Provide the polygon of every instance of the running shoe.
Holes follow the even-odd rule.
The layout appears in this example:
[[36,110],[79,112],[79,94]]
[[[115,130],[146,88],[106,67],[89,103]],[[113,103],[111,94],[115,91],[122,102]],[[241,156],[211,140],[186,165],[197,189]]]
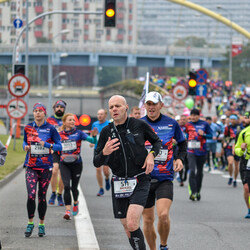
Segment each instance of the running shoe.
[[34,224],[28,224],[25,232],[25,237],[30,237],[32,234],[34,228]]
[[199,202],[201,198],[201,197],[200,193],[197,193],[196,197]]
[[39,225],[38,228],[38,236],[41,237],[45,236],[45,226],[43,225]]
[[248,219],[250,219],[250,213],[246,214],[245,218]]
[[228,181],[228,185],[231,185],[233,181],[233,178],[231,176]]
[[159,250],[168,250],[168,248],[169,247],[165,246],[160,245],[159,248]]
[[98,191],[97,196],[103,196],[104,194],[104,189],[102,188],[100,188],[99,193]]
[[237,187],[237,181],[235,179],[233,182],[233,187]]
[[52,193],[50,199],[49,198],[49,203],[50,205],[54,205],[55,204],[56,194],[54,193]]
[[63,203],[62,195],[59,195],[57,196],[58,206],[64,206],[64,201]]
[[191,194],[189,198],[190,200],[195,201],[196,199],[196,194]]
[[73,216],[76,216],[78,214],[79,210],[78,206],[79,202],[76,203],[78,204],[74,204],[73,207],[73,213],[72,211]]
[[66,220],[71,220],[71,211],[69,210],[67,210],[63,218]]
[[105,179],[105,183],[106,183],[105,187],[107,191],[110,189],[110,182],[109,178],[107,179]]

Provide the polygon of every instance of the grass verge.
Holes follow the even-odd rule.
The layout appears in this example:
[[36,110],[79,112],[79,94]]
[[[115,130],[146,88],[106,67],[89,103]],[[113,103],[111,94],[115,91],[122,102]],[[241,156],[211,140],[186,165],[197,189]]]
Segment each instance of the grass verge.
[[[18,166],[24,162],[26,153],[23,150],[22,145],[23,141],[23,137],[20,137],[20,139],[16,139],[16,145],[15,150],[13,150],[14,138],[11,139],[11,142],[8,148],[8,152],[4,166],[0,166],[0,180],[2,179],[6,176],[14,171]],[[0,135],[0,139],[4,145],[6,144],[8,137],[8,135]]]

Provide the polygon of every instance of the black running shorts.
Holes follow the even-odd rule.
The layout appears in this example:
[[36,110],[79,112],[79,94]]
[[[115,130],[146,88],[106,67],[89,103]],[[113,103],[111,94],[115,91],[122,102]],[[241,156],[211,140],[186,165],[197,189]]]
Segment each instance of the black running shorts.
[[60,159],[60,154],[59,156],[58,152],[54,152],[52,155],[53,159],[53,163],[58,163],[59,165]]
[[112,191],[112,197],[113,209],[114,217],[117,218],[121,219],[126,218],[127,211],[130,204],[135,204],[140,205],[144,207],[146,203],[150,187],[150,179],[149,175],[143,174],[137,177],[138,181],[138,182],[133,193],[130,197],[126,198],[115,198],[114,193],[114,187],[113,180],[111,181]]
[[155,204],[155,199],[158,200],[163,198],[170,199],[172,202],[173,198],[173,185],[172,181],[166,180],[164,181],[160,181],[153,183],[151,182],[150,190],[145,208],[150,208],[154,206]]
[[249,191],[250,189],[250,170],[247,170],[246,168],[247,160],[246,160],[243,158],[241,158],[240,163],[240,174],[243,185],[247,183],[249,187]]

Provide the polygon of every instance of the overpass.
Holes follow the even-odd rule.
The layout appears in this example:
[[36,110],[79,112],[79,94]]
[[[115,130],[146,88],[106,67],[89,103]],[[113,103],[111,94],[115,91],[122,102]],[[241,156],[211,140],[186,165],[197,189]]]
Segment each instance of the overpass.
[[[212,68],[218,68],[221,66],[221,62],[225,59],[223,55],[227,53],[226,49],[216,48],[192,48],[168,46],[162,46],[126,45],[109,44],[105,45],[94,44],[81,46],[72,44],[68,45],[63,44],[60,46],[53,47],[53,45],[45,43],[32,46],[29,49],[29,64],[38,65],[48,65],[48,58],[51,54],[53,65],[86,66],[109,66],[132,67],[183,67],[189,67],[192,60],[195,60],[200,62],[201,67]],[[12,60],[13,46],[0,45],[0,64],[12,64]],[[19,53],[19,63],[25,62],[25,51],[23,46],[20,46]],[[61,57],[62,53],[66,54],[68,56]]]

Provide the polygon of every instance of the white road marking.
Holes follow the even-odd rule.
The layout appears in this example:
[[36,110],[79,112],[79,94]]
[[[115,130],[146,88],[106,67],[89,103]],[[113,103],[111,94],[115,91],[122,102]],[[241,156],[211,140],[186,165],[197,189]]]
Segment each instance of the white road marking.
[[96,238],[96,237],[93,225],[91,221],[85,198],[82,192],[80,185],[78,186],[79,194],[79,199],[78,197],[79,203],[79,214],[76,216],[74,216],[76,232],[77,236],[79,250],[100,250],[98,242]]

